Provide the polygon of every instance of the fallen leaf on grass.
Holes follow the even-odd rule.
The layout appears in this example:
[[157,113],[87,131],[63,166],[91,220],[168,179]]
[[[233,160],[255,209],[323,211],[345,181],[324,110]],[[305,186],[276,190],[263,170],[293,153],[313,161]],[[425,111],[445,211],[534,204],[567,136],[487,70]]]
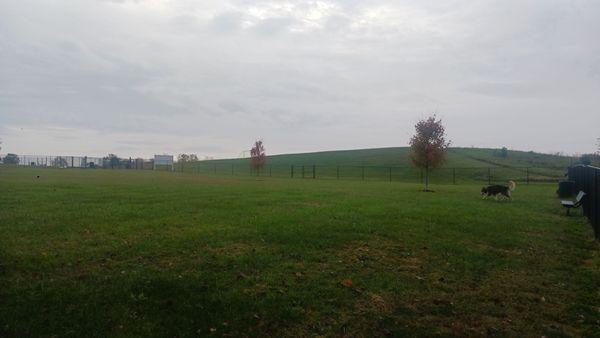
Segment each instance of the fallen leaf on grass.
[[346,279],[342,281],[341,284],[346,287],[352,287],[353,285],[353,281],[350,279]]

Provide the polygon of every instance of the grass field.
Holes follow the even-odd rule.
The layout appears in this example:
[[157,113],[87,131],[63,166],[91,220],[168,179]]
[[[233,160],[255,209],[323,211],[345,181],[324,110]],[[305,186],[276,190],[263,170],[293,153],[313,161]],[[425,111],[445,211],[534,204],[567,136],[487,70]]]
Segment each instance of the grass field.
[[[410,147],[390,147],[383,148],[326,151],[309,153],[274,155],[269,156],[269,161],[275,165],[304,164],[358,166],[362,165],[371,166],[389,166],[404,167],[411,166],[410,153]],[[573,159],[569,157],[531,152],[508,150],[507,157],[498,157],[499,149],[483,148],[450,148],[445,167],[487,167],[491,165],[519,167],[545,167],[564,168],[572,164]],[[236,163],[245,161],[243,159],[227,159],[223,160],[213,160],[212,162]]]
[[[262,175],[284,178],[291,177],[291,171],[294,170],[294,177],[298,178],[302,176],[312,178],[314,169],[316,178],[323,179],[333,179],[340,178],[350,180],[387,180],[414,183],[422,180],[422,171],[413,167],[410,158],[410,149],[406,147],[366,149],[278,155],[268,156],[267,167],[262,170]],[[508,179],[522,182],[533,181],[555,182],[564,178],[565,169],[576,160],[570,157],[520,151],[508,151],[506,157],[499,157],[499,149],[471,148],[451,148],[448,153],[447,160],[443,167],[432,172],[430,177],[432,182],[443,184],[468,181],[488,181],[490,175],[492,182],[505,183]],[[176,171],[239,176],[248,176],[258,174],[249,170],[249,158],[203,161],[186,164],[182,167],[176,163]]]
[[434,193],[423,193],[421,185],[406,183],[245,178],[145,171],[9,168],[0,166],[0,336],[259,336],[378,336],[426,335],[595,336],[600,332],[600,255],[589,224],[583,216],[565,217],[554,194],[556,185],[518,185],[513,202],[498,202],[479,198],[479,184],[437,185]]

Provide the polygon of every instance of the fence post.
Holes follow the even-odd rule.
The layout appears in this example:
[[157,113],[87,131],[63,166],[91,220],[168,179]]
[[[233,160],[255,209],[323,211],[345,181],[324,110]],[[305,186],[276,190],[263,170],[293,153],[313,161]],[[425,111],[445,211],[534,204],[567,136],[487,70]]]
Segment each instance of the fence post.
[[392,182],[392,167],[389,167],[389,182]]
[[290,169],[291,171],[291,178],[294,178],[294,165],[291,165]]
[[453,168],[453,183],[455,186],[456,182],[456,168]]
[[527,167],[526,170],[526,181],[528,185],[530,180],[529,177],[529,167]]
[[316,165],[313,164],[313,179],[316,179]]
[[491,175],[491,167],[488,167],[488,185],[491,185],[491,180],[492,182]]

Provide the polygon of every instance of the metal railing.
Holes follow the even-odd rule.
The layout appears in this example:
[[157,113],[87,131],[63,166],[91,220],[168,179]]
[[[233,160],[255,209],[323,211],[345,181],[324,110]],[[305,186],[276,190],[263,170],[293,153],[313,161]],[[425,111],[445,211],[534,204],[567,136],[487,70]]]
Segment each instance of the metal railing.
[[[176,172],[196,173],[216,175],[274,177],[296,179],[318,179],[405,182],[424,182],[424,171],[414,167],[353,165],[284,164],[269,164],[259,169],[253,169],[250,164],[239,161],[194,161],[192,162],[176,162],[173,167],[160,167],[155,170],[172,170]],[[430,171],[429,180],[432,184],[457,184],[469,182],[505,183],[509,180],[528,184],[534,182],[557,182],[564,178],[565,169],[557,167],[524,167],[489,166],[485,167],[445,167]],[[154,170],[153,159],[131,158],[126,159],[105,157],[18,155],[17,164],[21,166],[27,166],[47,168],[121,169],[148,170]]]
[[[196,162],[180,162],[175,164],[174,171],[178,172],[197,173],[217,175],[240,176],[273,177],[296,179],[360,180],[365,181],[387,181],[422,182],[424,178],[424,171],[414,167],[384,166],[363,166],[300,164],[281,164],[267,165],[259,169],[253,169],[248,165],[237,163],[200,161]],[[557,182],[564,178],[566,170],[562,168],[550,167],[447,167],[430,171],[429,178],[431,183],[459,184],[460,183],[477,181],[491,183],[505,183],[510,180],[523,183],[546,182]]]
[[[14,164],[20,166],[40,167],[51,168],[87,168],[122,169],[153,170],[153,159],[131,158],[118,158],[81,156],[57,156],[35,155],[17,155],[16,158],[11,158],[9,164]],[[6,163],[6,156],[4,161]]]

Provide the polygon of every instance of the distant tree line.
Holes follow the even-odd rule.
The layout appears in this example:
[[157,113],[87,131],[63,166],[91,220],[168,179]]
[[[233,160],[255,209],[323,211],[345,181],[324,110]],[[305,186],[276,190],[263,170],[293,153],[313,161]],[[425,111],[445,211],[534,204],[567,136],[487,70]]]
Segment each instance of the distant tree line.
[[579,163],[582,164],[587,165],[591,165],[596,164],[596,165],[600,164],[600,154],[596,153],[592,154],[584,154],[579,157]]
[[6,164],[19,164],[20,162],[19,156],[17,154],[9,153],[3,158],[3,163]]
[[102,168],[121,169],[131,169],[135,167],[136,161],[131,158],[121,158],[115,154],[108,154],[107,156],[103,157],[102,162]]
[[508,156],[508,151],[507,147],[501,147],[503,148],[494,150],[494,156],[503,158],[507,158]]
[[177,162],[195,162],[199,160],[197,155],[195,154],[188,154],[182,153],[177,156]]

